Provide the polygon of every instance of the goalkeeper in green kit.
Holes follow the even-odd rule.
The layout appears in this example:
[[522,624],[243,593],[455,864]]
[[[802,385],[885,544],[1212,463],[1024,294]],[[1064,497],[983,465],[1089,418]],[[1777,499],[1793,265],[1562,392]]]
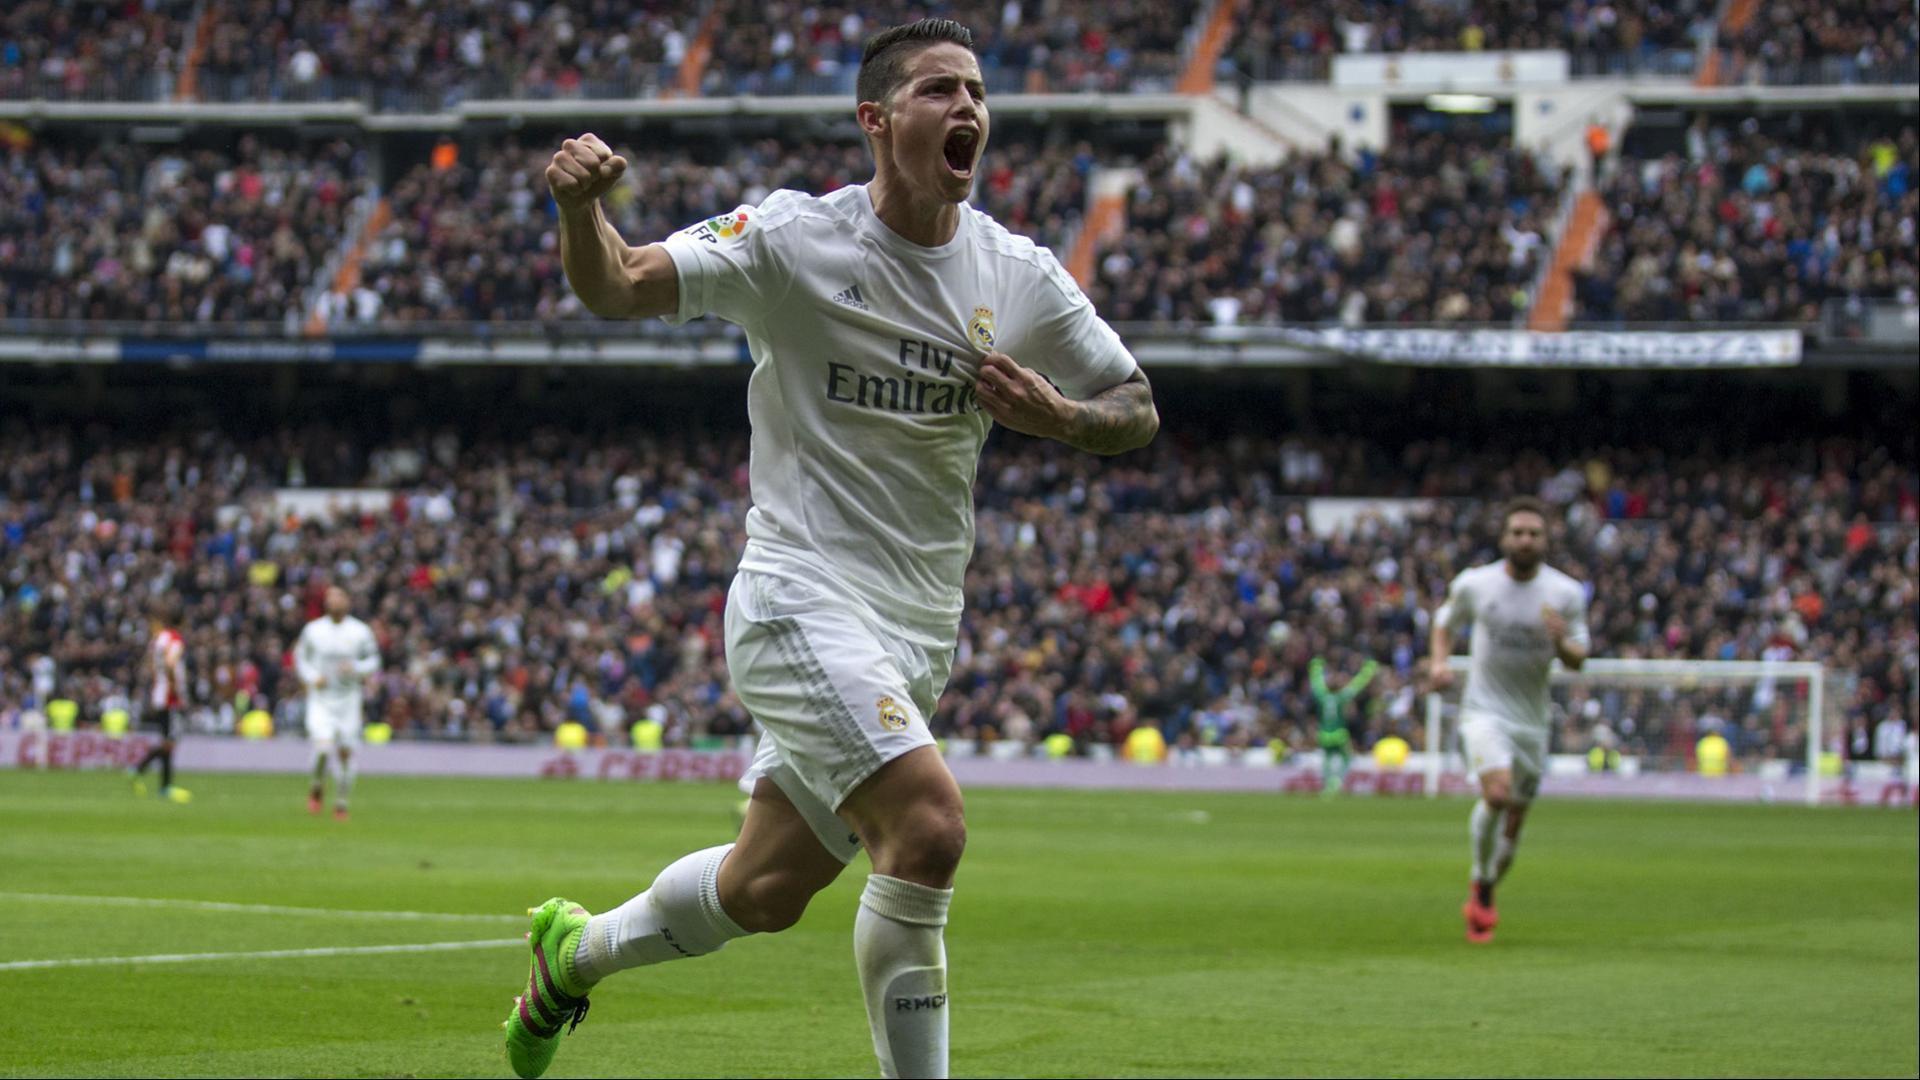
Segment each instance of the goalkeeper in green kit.
[[1379,664],[1369,658],[1350,682],[1338,692],[1329,689],[1326,679],[1326,661],[1324,657],[1315,657],[1309,665],[1310,687],[1319,715],[1318,743],[1323,753],[1322,767],[1323,795],[1331,796],[1340,793],[1351,761],[1351,738],[1345,718],[1347,707],[1370,683],[1377,673]]

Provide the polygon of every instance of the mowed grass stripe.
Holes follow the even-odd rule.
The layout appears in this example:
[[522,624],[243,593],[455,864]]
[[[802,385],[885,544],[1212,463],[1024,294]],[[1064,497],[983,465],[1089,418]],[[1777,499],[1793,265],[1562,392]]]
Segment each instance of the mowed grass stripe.
[[197,911],[278,916],[310,916],[405,921],[472,921],[494,923],[526,921],[523,915],[409,911],[405,910],[368,910],[225,902],[179,898],[37,893],[0,891],[0,902],[44,903],[62,905],[90,905],[165,908]]
[[[1909,812],[1543,801],[1534,812],[1491,948],[1460,941],[1468,805],[1462,801],[969,790],[970,840],[949,929],[955,1075],[1915,1075],[1920,835]],[[516,912],[559,892],[600,911],[640,891],[671,858],[732,836],[730,786],[367,779],[347,828],[307,819],[286,777],[193,776],[194,804],[133,803],[111,776],[6,774],[0,785],[0,863],[9,889],[50,894],[219,897],[221,903],[366,910]],[[525,976],[524,960],[505,948],[7,972],[4,985],[37,1016],[0,1054],[0,1075],[505,1075],[498,1025]],[[551,1076],[871,1075],[873,1063],[849,942],[865,861],[858,861],[787,934],[736,941],[716,956],[620,975],[596,989],[594,1014],[564,1045]],[[20,904],[0,918],[0,961],[95,952],[130,955],[405,943],[431,925],[127,905]]]
[[0,972],[103,966],[124,966],[229,961],[244,961],[321,958],[440,952],[503,946],[526,947],[525,939],[509,938],[471,941],[376,945],[231,952],[215,952],[102,957],[76,957],[0,962]]

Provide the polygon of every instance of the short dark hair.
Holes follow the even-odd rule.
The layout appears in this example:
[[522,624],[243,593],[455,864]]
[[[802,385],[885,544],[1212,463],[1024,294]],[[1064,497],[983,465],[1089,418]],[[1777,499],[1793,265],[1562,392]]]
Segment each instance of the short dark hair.
[[1539,499],[1529,496],[1518,496],[1507,501],[1502,508],[1501,519],[1501,530],[1504,534],[1512,516],[1518,513],[1533,513],[1542,519],[1543,526],[1551,520],[1546,504]]
[[971,31],[959,22],[943,18],[924,18],[916,22],[892,27],[877,34],[866,42],[856,82],[856,94],[859,102],[883,102],[907,77],[907,61],[924,48],[941,43],[954,43],[973,52],[974,40]]

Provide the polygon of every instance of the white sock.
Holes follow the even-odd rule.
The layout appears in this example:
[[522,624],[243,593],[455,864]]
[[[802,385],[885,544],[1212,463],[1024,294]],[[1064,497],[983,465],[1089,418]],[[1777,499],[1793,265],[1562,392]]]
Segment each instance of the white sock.
[[357,774],[357,755],[343,755],[340,760],[336,780],[335,801],[337,807],[346,808]]
[[690,853],[661,871],[650,888],[618,907],[591,918],[575,953],[575,969],[581,980],[590,986],[616,971],[710,953],[722,947],[726,941],[748,935],[720,907],[716,875],[733,843]]
[[947,971],[942,935],[953,890],[933,888],[875,873],[868,878],[856,919],[854,938],[856,959],[882,1076],[890,1078],[945,1078],[948,1074],[948,1018]]
[[1518,841],[1517,837],[1510,837],[1504,828],[1505,814],[1501,817],[1503,826],[1498,832],[1492,866],[1492,880],[1497,883],[1504,878],[1513,863]]
[[1495,813],[1483,799],[1475,803],[1470,820],[1470,831],[1473,880],[1477,882],[1491,882],[1496,880],[1493,869],[1496,840],[1502,815]]

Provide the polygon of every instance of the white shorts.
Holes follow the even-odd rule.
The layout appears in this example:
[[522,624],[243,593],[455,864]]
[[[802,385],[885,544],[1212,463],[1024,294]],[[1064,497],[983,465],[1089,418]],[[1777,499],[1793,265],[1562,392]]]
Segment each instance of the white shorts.
[[725,613],[726,655],[734,691],[764,732],[741,788],[750,793],[759,777],[772,779],[801,812],[825,847],[844,862],[851,861],[860,844],[835,811],[850,793],[888,761],[934,742],[927,723],[950,672],[951,653],[922,648],[890,629],[865,604],[802,581],[742,569],[732,582]]
[[305,724],[310,740],[316,744],[325,746],[340,745],[357,747],[360,743],[363,720],[363,705],[358,699],[344,705],[322,703],[309,694],[305,707]]
[[1512,798],[1520,803],[1530,802],[1536,794],[1545,771],[1546,751],[1546,732],[1536,735],[1516,731],[1496,718],[1485,714],[1471,713],[1463,715],[1459,732],[1469,771],[1477,780],[1488,771],[1509,770],[1512,776]]

